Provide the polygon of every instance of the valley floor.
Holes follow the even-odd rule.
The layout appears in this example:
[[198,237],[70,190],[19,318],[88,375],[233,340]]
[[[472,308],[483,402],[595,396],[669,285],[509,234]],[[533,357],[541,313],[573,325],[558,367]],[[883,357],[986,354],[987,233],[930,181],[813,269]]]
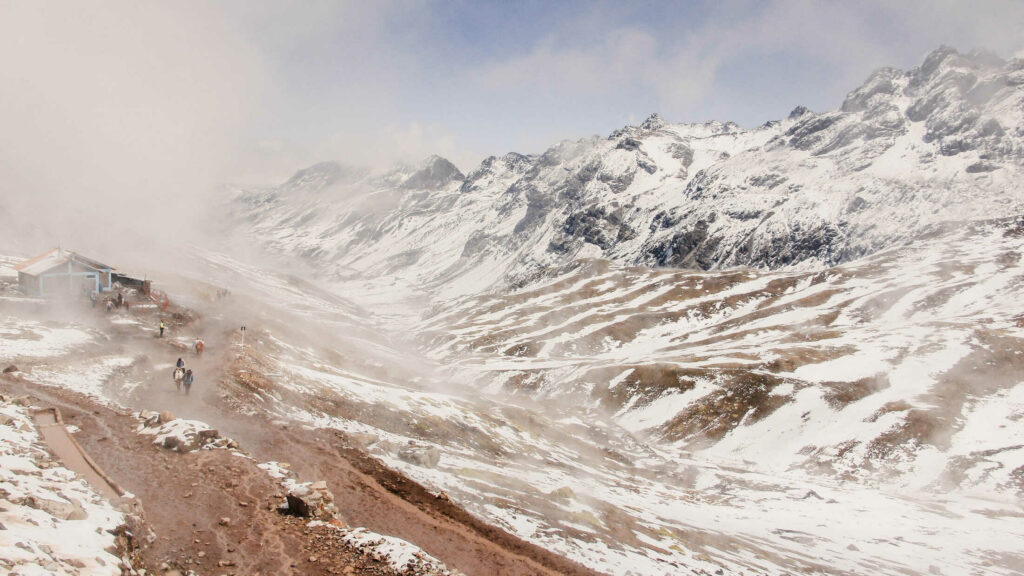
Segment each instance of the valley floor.
[[[20,398],[33,409],[59,408],[78,442],[108,475],[139,502],[142,512],[129,525],[134,538],[125,554],[134,555],[133,569],[153,574],[364,574],[368,575],[411,574],[589,574],[593,572],[481,522],[444,497],[440,497],[363,453],[344,433],[238,414],[217,389],[230,360],[217,325],[206,324],[210,352],[200,359],[185,353],[181,337],[198,318],[181,316],[169,326],[167,339],[155,338],[156,312],[139,305],[131,315],[115,316],[92,310],[63,310],[96,334],[105,333],[93,345],[34,362],[31,357],[18,357],[17,371],[0,376],[0,395]],[[408,541],[388,540],[389,546],[371,546],[376,537],[359,539],[329,526],[278,513],[285,491],[259,464],[266,461],[282,462],[303,480],[324,480],[335,496],[342,525],[363,527]],[[139,410],[148,408],[200,419],[241,443],[239,450],[211,449],[180,452],[155,445],[152,437],[140,434]],[[136,359],[111,371],[85,369],[66,386],[40,385],[32,374],[74,373],[77,367],[100,364],[95,359],[119,356]],[[189,396],[175,390],[168,367],[182,355],[200,376]],[[7,332],[7,347],[30,346],[39,340]],[[32,565],[14,566],[12,574],[34,574]],[[405,566],[395,561],[411,554],[424,559]],[[14,306],[46,305],[39,302],[19,301]],[[155,367],[139,361],[159,358]]]
[[[787,470],[775,471],[635,435],[588,403],[502,393],[500,380],[485,385],[452,371],[432,369],[425,358],[340,297],[296,278],[252,268],[222,255],[206,254],[207,275],[234,293],[224,301],[209,298],[217,289],[192,280],[166,289],[186,306],[166,311],[167,335],[156,337],[157,309],[133,305],[130,312],[92,310],[87,303],[49,303],[0,291],[0,364],[16,363],[20,371],[0,378],[0,393],[28,394],[36,405],[60,407],[79,440],[108,474],[142,501],[147,523],[137,530],[139,566],[159,572],[165,567],[207,573],[264,574],[395,573],[394,559],[411,550],[425,561],[405,573],[666,575],[1016,574],[1024,564],[1019,502],[981,492],[925,493]],[[344,523],[402,540],[387,540],[392,562],[377,562],[381,549],[361,555],[351,535],[277,514],[285,490],[264,470],[288,468],[302,481],[326,481]],[[218,449],[181,453],[154,446],[152,437],[139,434],[140,410],[171,411],[182,421],[203,421],[238,443],[241,452]],[[487,356],[508,369],[557,367],[557,359],[508,354]],[[198,375],[190,396],[176,390],[169,374],[180,355]],[[459,343],[478,334],[518,339],[517,330],[493,331],[494,320],[449,332]],[[634,290],[638,284],[601,273],[594,290]],[[477,314],[510,315],[513,329],[517,306],[502,302]],[[205,338],[208,352],[199,359],[188,348],[197,335]],[[526,305],[522,321],[527,325],[535,311]],[[238,326],[248,324],[244,349]],[[755,427],[737,424],[736,430],[748,435]],[[534,296],[555,301],[549,289]]]

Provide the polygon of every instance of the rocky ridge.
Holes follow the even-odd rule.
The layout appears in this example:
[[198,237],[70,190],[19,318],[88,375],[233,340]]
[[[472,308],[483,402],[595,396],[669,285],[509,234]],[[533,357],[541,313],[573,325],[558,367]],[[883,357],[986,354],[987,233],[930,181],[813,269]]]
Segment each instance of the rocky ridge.
[[539,155],[510,154],[488,158],[466,176],[444,158],[433,156],[417,167],[403,166],[384,173],[361,172],[327,162],[305,169],[275,190],[235,190],[228,205],[240,229],[275,253],[302,258],[338,278],[386,276],[415,287],[433,287],[443,295],[470,294],[503,281],[524,282],[542,269],[581,257],[602,257],[623,264],[712,269],[742,265],[764,268],[834,265],[912,240],[934,223],[1010,216],[1024,206],[1024,193],[1012,185],[1024,166],[1024,60],[1004,60],[985,52],[961,53],[943,46],[909,72],[883,67],[847,96],[839,110],[817,113],[798,106],[787,118],[747,130],[733,123],[672,124],[657,115],[606,136],[560,142]]

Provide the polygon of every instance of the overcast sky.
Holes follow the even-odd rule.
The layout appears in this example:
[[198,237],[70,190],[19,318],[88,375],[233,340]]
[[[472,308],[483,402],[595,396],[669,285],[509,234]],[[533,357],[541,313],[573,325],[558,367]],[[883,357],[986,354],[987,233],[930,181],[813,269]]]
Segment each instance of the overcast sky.
[[165,200],[171,192],[199,201],[212,182],[273,183],[317,159],[380,165],[398,160],[415,161],[433,152],[444,155],[468,172],[485,156],[513,151],[536,154],[561,139],[604,133],[658,111],[672,123],[730,119],[748,127],[785,116],[797,104],[820,110],[832,109],[875,68],[887,65],[910,69],[942,43],[964,51],[983,46],[1005,57],[1024,53],[1024,2],[1005,0],[965,2],[940,1],[816,2],[803,1],[609,2],[344,1],[258,2],[238,0],[219,2],[37,2],[0,0],[0,182],[4,195],[59,195],[73,188],[81,210],[97,201]]

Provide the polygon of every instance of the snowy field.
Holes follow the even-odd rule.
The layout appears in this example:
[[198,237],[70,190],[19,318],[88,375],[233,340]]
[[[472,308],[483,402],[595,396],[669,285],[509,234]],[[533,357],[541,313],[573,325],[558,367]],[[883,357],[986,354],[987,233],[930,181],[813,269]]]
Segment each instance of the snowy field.
[[125,517],[73,472],[65,468],[52,458],[45,448],[29,413],[23,407],[0,402],[0,494],[3,498],[2,529],[0,533],[0,571],[13,576],[94,575],[121,576],[120,559],[106,550],[114,546],[114,536],[110,532],[123,523]]
[[[370,377],[355,368],[323,361],[319,347],[266,339],[263,349],[272,359],[275,384],[309,397],[334,399],[362,414],[354,418],[270,404],[275,415],[373,437],[369,452],[438,491],[444,491],[483,518],[529,540],[611,574],[675,574],[685,567],[739,574],[1016,574],[1024,564],[1017,470],[1024,465],[1019,419],[1022,414],[1019,311],[1012,303],[1022,301],[1020,241],[997,227],[979,226],[821,273],[687,273],[594,266],[570,271],[506,296],[470,300],[426,321],[417,332],[439,366],[416,382]],[[629,377],[643,365],[674,367],[694,382],[661,389]],[[737,372],[769,376],[755,403],[731,403],[723,400],[750,392],[730,376]],[[442,454],[435,468],[413,464],[397,454],[411,440]],[[953,423],[946,429],[920,434],[912,425],[930,418]],[[981,378],[989,384],[979,387],[961,375],[1009,361]],[[715,416],[683,427],[696,407]],[[707,430],[718,427],[722,434],[707,442]]]
[[[1022,268],[1019,239],[997,227],[973,226],[824,272],[735,270],[717,274],[615,267],[598,260],[542,278],[511,293],[457,301],[447,310],[420,319],[398,339],[382,327],[403,321],[401,309],[378,325],[353,290],[341,297],[219,254],[204,253],[214,280],[233,287],[232,303],[222,315],[255,309],[246,342],[272,386],[253,404],[271,416],[358,434],[371,454],[512,533],[611,575],[673,575],[689,570],[735,574],[1016,574],[1024,564],[1018,479],[1024,442],[1018,422],[1024,412],[1020,368]],[[20,336],[9,343],[15,356],[34,359],[30,379],[102,397],[134,382],[123,374],[133,359],[118,354],[79,355],[104,337],[93,328],[6,316],[0,329]],[[437,451],[439,462],[432,467],[401,455],[411,440],[420,452]]]

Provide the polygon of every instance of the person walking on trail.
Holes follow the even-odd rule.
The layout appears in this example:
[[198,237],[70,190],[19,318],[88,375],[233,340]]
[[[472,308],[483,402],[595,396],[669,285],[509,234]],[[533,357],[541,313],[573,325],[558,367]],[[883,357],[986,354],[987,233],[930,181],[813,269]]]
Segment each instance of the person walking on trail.
[[165,323],[161,319],[159,326],[159,334],[161,338],[163,337],[165,328]]
[[205,344],[202,339],[197,337],[194,344],[194,350],[197,356],[202,356],[203,352],[205,348]]
[[184,379],[183,384],[184,382],[185,392],[188,396],[194,378],[192,370],[188,369],[185,373]]
[[179,357],[176,363],[176,367],[179,368],[183,368],[185,364],[182,358]]

